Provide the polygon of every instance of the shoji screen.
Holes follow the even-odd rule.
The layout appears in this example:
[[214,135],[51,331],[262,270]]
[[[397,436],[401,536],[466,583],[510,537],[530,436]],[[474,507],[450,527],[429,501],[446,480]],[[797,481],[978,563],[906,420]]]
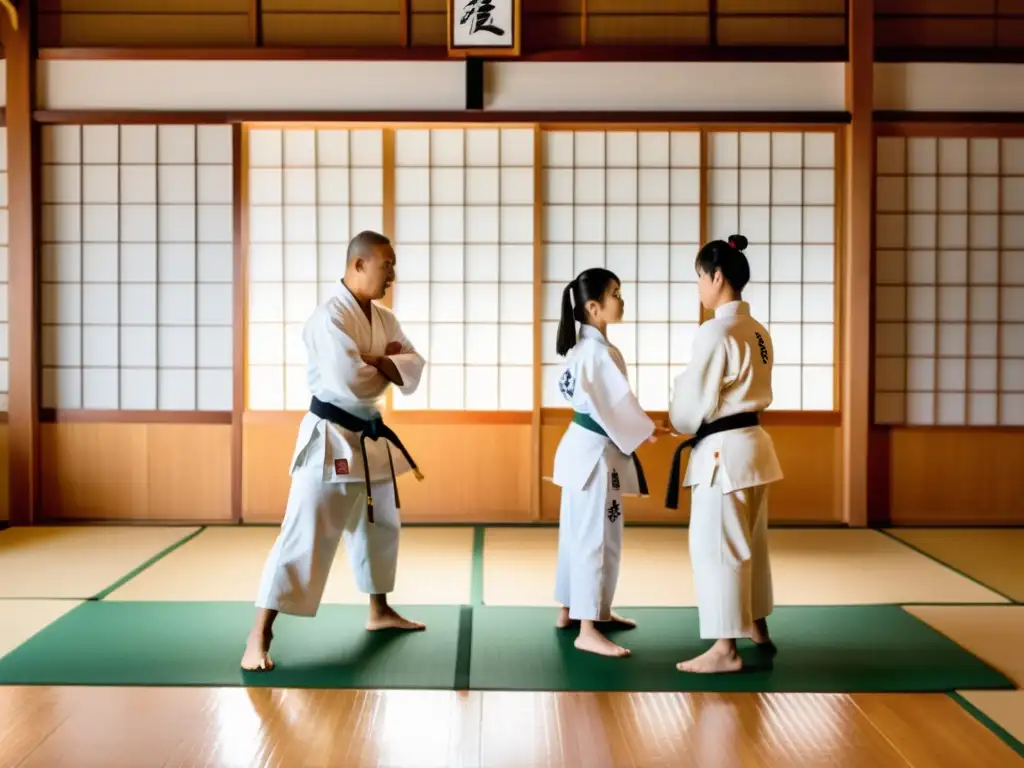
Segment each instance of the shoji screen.
[[579,272],[592,267],[607,267],[621,278],[625,303],[625,322],[609,327],[609,339],[620,348],[629,367],[630,379],[642,405],[649,410],[667,410],[671,380],[689,360],[693,334],[701,318],[693,264],[701,234],[700,133],[696,131],[546,131],[544,135],[544,257],[542,323],[543,406],[567,407],[557,385],[562,363],[554,349],[563,289]]
[[9,379],[8,286],[8,192],[7,155],[7,133],[5,127],[0,126],[0,412],[6,412],[8,408]]
[[232,406],[232,146],[230,126],[160,125],[45,126],[43,131],[42,320],[42,405],[64,409],[189,410],[230,410]]
[[530,411],[533,406],[533,348],[534,130],[530,128],[472,128],[464,129],[397,129],[395,137],[395,239],[398,263],[393,305],[406,333],[429,361],[422,384],[414,395],[406,397],[395,391],[393,405],[397,409],[428,409]]
[[875,423],[931,425],[1024,425],[1024,139],[915,137],[893,137],[878,138],[876,221]]
[[303,325],[317,305],[335,291],[345,269],[347,244],[353,235],[365,229],[381,231],[383,223],[382,131],[378,129],[278,129],[250,128],[248,133],[249,159],[249,203],[248,408],[254,410],[305,410],[309,404],[309,391],[306,382],[306,353],[301,336]]
[[835,353],[835,132],[713,132],[708,135],[708,239],[725,239],[736,232],[747,237],[752,280],[743,293],[755,317],[768,327],[775,347],[773,410],[832,410],[836,408],[834,367]]

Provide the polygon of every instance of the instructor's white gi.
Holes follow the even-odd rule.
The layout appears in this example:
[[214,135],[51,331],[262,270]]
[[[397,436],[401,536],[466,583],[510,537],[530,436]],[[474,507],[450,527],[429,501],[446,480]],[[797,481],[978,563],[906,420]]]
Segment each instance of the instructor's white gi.
[[[774,607],[767,538],[768,485],[784,478],[770,436],[759,426],[715,433],[703,439],[691,452],[683,485],[692,488],[689,541],[698,605],[701,638],[712,639],[750,637],[754,620],[767,617]],[[714,318],[703,323],[696,332],[691,362],[675,381],[670,413],[671,424],[679,433],[694,434],[700,424],[741,412],[763,412],[772,402],[773,343],[766,329],[751,317],[748,302],[736,301],[717,308]]]
[[577,343],[567,356],[567,365],[558,386],[574,411],[590,416],[607,433],[607,437],[571,422],[559,445],[554,460],[553,483],[562,487],[555,599],[568,608],[572,620],[608,621],[619,574],[623,525],[622,495],[636,495],[639,491],[636,470],[630,455],[654,433],[654,425],[632,393],[623,356],[595,327],[582,325]]
[[[386,594],[394,590],[398,552],[400,521],[391,478],[390,451],[396,476],[412,469],[401,454],[383,439],[365,442],[374,502],[374,523],[368,523],[364,470],[358,435],[308,412],[301,422],[290,471],[292,482],[284,520],[263,572],[256,606],[295,615],[316,615],[340,539],[344,538],[347,554],[359,591],[368,594]],[[402,331],[392,311],[373,302],[369,319],[341,280],[333,296],[316,309],[303,328],[303,340],[307,350],[307,383],[313,396],[366,420],[378,413],[390,383],[378,370],[362,361],[361,356],[383,356],[389,342],[401,343],[402,353],[389,356],[401,375],[400,391],[409,395],[417,389],[425,362]]]

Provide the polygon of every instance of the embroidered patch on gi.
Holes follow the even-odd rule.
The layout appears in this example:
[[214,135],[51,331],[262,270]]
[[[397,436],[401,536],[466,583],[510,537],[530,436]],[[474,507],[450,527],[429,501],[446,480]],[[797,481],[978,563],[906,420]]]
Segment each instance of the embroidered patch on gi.
[[614,523],[621,515],[621,508],[619,503],[617,500],[613,500],[607,511],[607,515],[610,522]]
[[613,469],[611,472],[611,488],[614,490],[620,490],[620,482],[619,477],[617,471]]
[[559,387],[560,391],[566,399],[571,400],[574,394],[575,385],[575,381],[569,370],[566,370],[563,374],[559,381]]
[[335,459],[334,461],[335,475],[349,475],[349,465],[347,459]]

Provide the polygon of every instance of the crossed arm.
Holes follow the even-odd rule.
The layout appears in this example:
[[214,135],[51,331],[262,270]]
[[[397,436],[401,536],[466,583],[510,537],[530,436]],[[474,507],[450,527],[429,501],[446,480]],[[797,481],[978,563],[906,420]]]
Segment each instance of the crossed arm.
[[387,329],[391,339],[386,346],[384,355],[380,356],[361,354],[355,341],[346,331],[340,319],[324,315],[323,324],[316,333],[325,335],[315,335],[321,371],[325,383],[331,391],[343,392],[350,391],[357,399],[380,397],[390,381],[399,387],[403,394],[409,395],[417,389],[425,362],[397,325]]
[[361,355],[360,357],[364,363],[374,368],[382,375],[397,386],[401,387],[404,382],[403,377],[391,357],[402,353],[403,348],[401,343],[397,341],[388,342],[383,356]]

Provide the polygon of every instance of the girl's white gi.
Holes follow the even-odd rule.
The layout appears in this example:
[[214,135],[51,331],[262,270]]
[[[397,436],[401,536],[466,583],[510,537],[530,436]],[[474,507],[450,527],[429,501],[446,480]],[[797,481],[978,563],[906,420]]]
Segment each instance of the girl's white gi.
[[582,325],[577,343],[567,356],[565,370],[560,381],[560,390],[574,411],[590,416],[607,433],[607,437],[571,422],[559,445],[554,460],[553,482],[562,488],[555,600],[568,608],[572,620],[608,621],[619,572],[623,526],[622,495],[638,493],[637,474],[630,455],[654,433],[654,425],[632,393],[622,355],[595,327]]

